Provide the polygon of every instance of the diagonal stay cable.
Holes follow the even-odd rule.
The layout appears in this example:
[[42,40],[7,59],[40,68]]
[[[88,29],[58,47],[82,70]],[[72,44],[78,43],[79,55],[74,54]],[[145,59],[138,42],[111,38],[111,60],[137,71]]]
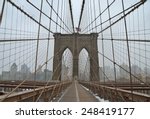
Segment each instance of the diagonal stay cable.
[[[26,83],[24,82],[28,79],[24,79],[20,84],[17,84],[19,85],[12,90],[12,91],[7,94],[6,95],[1,101],[0,99],[1,102],[5,100],[8,96],[15,92],[23,83]],[[44,65],[45,67],[45,64],[52,60],[54,57],[53,55],[51,58],[50,58],[39,67],[36,71],[36,72],[40,70]],[[61,52],[59,51],[54,55],[56,56]]]
[[[112,83],[111,84],[115,89],[115,90],[121,98],[125,101],[124,97],[117,91],[119,90],[116,90],[116,86]],[[110,81],[110,79],[106,76],[108,75],[104,72],[103,72],[107,79]],[[95,62],[97,64],[95,59],[93,57],[89,57],[93,59],[95,65]],[[94,71],[94,69],[92,69],[93,72],[97,78],[98,78]]]
[[[59,24],[54,20],[46,14],[43,12],[41,10],[28,0],[26,0],[29,4],[39,11],[45,16],[50,19],[57,25],[63,29],[68,33],[70,33],[65,29]],[[56,15],[59,16],[58,14],[55,10]],[[53,6],[51,6],[51,7],[54,11]],[[71,32],[70,29],[69,31]],[[59,18],[60,18],[61,17],[59,17]],[[62,19],[61,18],[61,20],[62,20]],[[67,26],[67,28],[68,28],[68,27]]]
[[[111,4],[112,6],[113,4],[115,1],[116,0],[112,1],[112,3],[99,14],[93,21],[90,22],[92,23],[90,23],[84,28],[82,32],[84,31],[92,24],[105,12],[110,6],[111,8]],[[78,22],[80,23],[82,21]],[[81,15],[81,17],[82,17],[82,16]],[[80,25],[81,24],[79,24],[79,25]]]
[[42,27],[46,30],[52,33],[54,32],[52,31],[51,31],[46,27],[40,23],[34,18],[30,15],[17,5],[13,2],[11,0],[7,0],[11,5],[12,3],[12,6],[16,7],[16,9],[20,10],[22,13],[31,19]]
[[[124,15],[126,16],[122,16],[112,23],[111,26],[112,26],[117,23],[117,22],[121,20],[125,17],[131,13],[143,4],[145,4],[143,2],[139,2],[126,9],[125,10],[124,12],[128,11],[128,12]],[[87,32],[93,30],[95,28],[99,27],[99,26],[104,24],[105,23],[109,21],[109,19],[108,19],[106,20],[102,23],[101,23],[94,27],[88,30]],[[111,25],[108,26],[102,30],[97,33],[101,33],[108,29],[110,26]],[[114,15],[113,17],[109,18],[112,19],[122,14],[123,12],[124,11],[121,12],[116,15]],[[131,10],[129,11],[127,10]]]
[[[117,91],[118,95],[122,98],[123,101],[125,101],[124,97]],[[95,75],[97,78],[98,78],[96,74],[95,73],[94,69],[92,69],[92,71]],[[93,59],[95,65],[95,62],[97,64],[95,59],[92,57],[89,58]],[[108,80],[109,80],[109,79],[105,73],[105,72],[102,71]],[[115,86],[112,82],[111,84],[113,88],[114,87],[115,89]],[[106,89],[102,88],[103,91]],[[109,97],[109,95],[107,93],[108,96],[106,97]],[[95,84],[94,82],[93,84]]]
[[[46,1],[51,8],[60,20],[61,22],[62,20],[62,22],[68,30],[72,33],[72,32],[67,25],[59,15],[53,7],[49,2],[48,0],[46,0]],[[65,28],[63,27],[62,27],[63,29]],[[61,26],[61,25],[60,24],[60,26]]]
[[[44,92],[44,91],[46,87],[46,85],[47,87],[50,81],[50,79],[49,79],[43,89],[40,94],[36,100],[36,103],[38,101]],[[59,62],[59,65],[58,63],[54,72],[53,73],[53,77],[54,75],[60,66],[61,64],[61,62]],[[61,75],[60,73],[57,79],[58,81]],[[58,83],[56,83],[53,90],[54,90],[57,84]],[[54,94],[51,94],[51,98],[52,96]],[[60,49],[60,51],[61,51],[61,50]],[[68,54],[67,55],[68,57]],[[52,91],[52,93],[53,93],[53,92]]]
[[[92,71],[93,73],[97,79],[98,81],[99,79],[99,78],[96,74],[93,68]],[[121,95],[120,94],[117,90],[116,91],[118,94],[122,99],[123,100],[125,101],[124,97]],[[89,57],[94,61],[93,63],[97,65],[96,61],[93,57]],[[109,80],[109,79],[105,73],[106,72],[103,72],[107,79]],[[117,87],[112,83],[111,83],[114,88]],[[86,56],[88,55],[84,54],[85,57],[88,57]],[[91,69],[91,68],[90,67],[90,69]],[[104,90],[104,89],[103,88],[103,90]],[[109,98],[109,95],[108,96]]]
[[0,26],[2,21],[4,11],[6,0],[3,0],[2,11],[1,9],[0,18]]
[[[148,83],[146,83],[133,74],[131,72],[131,75],[135,78],[137,78],[135,79],[146,85],[149,87],[150,87],[150,84]],[[111,62],[114,62],[112,60],[100,52],[98,50],[97,52]],[[116,62],[115,63],[116,65],[125,71],[125,72],[130,73],[130,72],[121,66]],[[92,48],[95,50],[97,49]]]
[[[112,23],[110,23],[112,24],[108,26],[99,32],[98,31],[99,34],[103,32],[109,28],[111,27],[109,26],[112,26],[119,22],[119,21],[123,19],[131,13],[140,7],[143,3],[144,2],[138,2],[140,3],[135,6],[129,11],[122,16],[118,19]],[[100,25],[95,26],[98,27]],[[123,12],[125,12],[124,10]]]

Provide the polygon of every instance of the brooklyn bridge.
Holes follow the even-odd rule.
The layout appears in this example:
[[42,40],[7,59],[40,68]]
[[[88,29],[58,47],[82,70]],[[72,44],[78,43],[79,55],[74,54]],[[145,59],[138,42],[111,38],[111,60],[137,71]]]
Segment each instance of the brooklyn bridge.
[[1,0],[0,3],[0,101],[3,102],[149,102],[150,100],[150,19],[150,1],[146,0]]

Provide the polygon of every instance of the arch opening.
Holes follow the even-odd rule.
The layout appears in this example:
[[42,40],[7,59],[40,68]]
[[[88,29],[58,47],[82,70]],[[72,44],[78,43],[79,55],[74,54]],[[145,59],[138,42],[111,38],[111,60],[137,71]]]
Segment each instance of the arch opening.
[[88,51],[84,48],[80,51],[79,56],[79,61],[78,66],[79,64],[78,71],[78,78],[81,80],[90,80],[90,59]]
[[73,66],[73,58],[72,53],[69,48],[66,48],[63,53],[62,56],[62,58],[61,63],[62,61],[61,66],[61,80],[72,80],[72,76]]

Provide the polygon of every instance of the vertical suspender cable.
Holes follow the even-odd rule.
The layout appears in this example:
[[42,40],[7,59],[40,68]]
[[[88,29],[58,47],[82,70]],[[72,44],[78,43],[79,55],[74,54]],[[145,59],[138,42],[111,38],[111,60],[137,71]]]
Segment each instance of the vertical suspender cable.
[[[39,45],[40,31],[40,26],[42,13],[43,4],[43,0],[41,0],[41,6],[40,11],[41,9],[39,19],[38,34],[37,39],[36,54],[35,63],[35,67],[34,71],[35,69],[34,76],[34,88],[36,84],[35,85],[36,77],[37,69],[38,57]],[[35,101],[35,98],[33,98],[33,101]],[[35,92],[35,87],[34,90]]]
[[57,33],[57,29],[58,25],[57,27],[58,23],[58,20],[59,12],[60,0],[58,0],[57,8],[57,12],[56,23],[56,31]]
[[[147,82],[149,81],[147,80],[148,78],[148,73],[147,68],[148,70],[147,65],[147,57],[146,59],[147,53],[146,54],[147,48],[147,44],[146,41],[144,45],[145,47],[144,51],[145,49],[145,69],[144,74],[146,75],[145,80]],[[145,27],[145,6],[143,4],[143,21],[144,35],[144,40],[146,40],[146,36]]]
[[[50,35],[52,33],[48,32],[48,36],[47,47],[46,60],[46,64],[45,69],[47,70],[47,64],[48,62],[47,63],[48,59],[49,54],[48,56],[49,52],[48,53],[49,49]],[[49,30],[51,30],[51,18],[50,20],[49,18]],[[52,9],[51,7],[50,14],[50,18],[53,16],[52,15]],[[47,78],[47,73],[46,75],[47,72],[46,70],[45,75],[45,82]],[[51,5],[53,6],[53,0],[51,1]]]
[[[103,32],[101,33],[102,45],[102,54],[104,55],[104,45]],[[103,69],[102,70],[104,73],[105,74],[105,60],[103,55],[102,61],[103,63],[103,68],[102,66]],[[100,17],[101,31],[103,29],[102,22],[102,16],[101,14]],[[99,9],[100,15],[101,13],[101,4],[99,0],[98,0],[99,4]],[[104,75],[102,75],[104,79],[104,85],[105,83],[105,75],[103,76]]]
[[[66,16],[66,0],[64,0],[64,6],[63,4],[64,8],[63,19],[63,20],[66,24],[66,18],[65,20]],[[63,25],[63,29],[65,27],[64,23]],[[60,32],[65,33],[63,31]]]
[[124,18],[124,23],[126,38],[127,47],[128,61],[129,66],[130,80],[131,94],[131,99],[133,102],[133,87],[132,82],[133,84],[132,80],[131,67],[131,63],[130,54],[129,43],[128,39],[129,41],[128,36],[128,34],[127,25],[125,13],[124,2],[124,0],[122,0],[122,6]]
[[[94,13],[94,18],[96,19],[96,8],[95,1],[97,0],[93,0]],[[95,21],[95,28],[97,33],[97,26],[96,28],[97,24],[96,20]]]
[[[63,13],[64,7],[63,9],[64,4],[64,0],[62,0],[61,7],[61,20],[62,18]],[[62,22],[60,20],[60,27],[61,25],[62,27]],[[60,28],[60,34],[61,32],[61,27]]]
[[[46,68],[45,72],[45,76],[44,79],[45,77],[45,82],[47,82],[46,85],[45,85],[43,90],[39,96],[36,100],[36,102],[39,101],[40,98],[45,89],[45,88],[48,84],[48,82],[50,78],[50,76],[48,80],[47,79],[47,71],[48,67],[47,69],[48,61],[49,54],[49,50],[50,36],[51,34],[48,30],[48,35],[47,46],[46,57],[45,61],[46,59],[45,64],[45,70]],[[51,19],[49,19],[49,30],[51,30],[51,21],[52,23]],[[52,7],[50,10],[50,18],[52,17]],[[53,0],[51,2],[51,6],[53,6]],[[46,94],[45,96],[47,96]],[[57,18],[58,18],[58,17],[57,16]],[[57,30],[56,31],[57,33]]]
[[[88,8],[87,6],[88,12],[88,24],[92,23],[91,22],[90,14],[89,1],[89,0],[88,0],[87,4]],[[91,27],[89,24],[88,28],[87,32],[88,31],[92,28]]]
[[[93,17],[92,14],[93,16],[92,11],[92,1],[90,1],[90,11],[91,17],[91,21],[93,21]],[[93,31],[93,22],[91,25],[92,33]]]
[[[112,25],[111,21],[110,17],[111,19],[110,13],[109,0],[107,0],[108,12],[109,19],[110,29],[111,40],[112,50],[113,59],[114,73],[115,83],[116,84],[117,83],[116,76],[116,70],[115,57],[114,44],[113,37],[112,28],[111,23]],[[117,92],[117,88],[115,84],[115,87],[116,92]],[[115,96],[116,98],[118,97],[116,96]]]

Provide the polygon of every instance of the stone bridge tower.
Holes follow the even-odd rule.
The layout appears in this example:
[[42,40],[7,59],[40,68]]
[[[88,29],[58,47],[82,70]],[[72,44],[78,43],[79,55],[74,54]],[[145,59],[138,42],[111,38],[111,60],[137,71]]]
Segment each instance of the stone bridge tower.
[[78,64],[79,58],[79,54],[84,47],[87,51],[89,55],[90,59],[90,80],[99,80],[99,69],[98,54],[97,50],[98,52],[97,41],[98,35],[97,33],[85,34],[74,33],[72,34],[67,34],[55,33],[54,36],[55,41],[54,44],[54,53],[53,68],[53,72],[56,72],[53,75],[53,80],[61,80],[61,75],[60,77],[61,72],[62,60],[62,56],[64,52],[67,48],[72,52],[73,58],[73,77],[78,77],[78,69],[79,62]]

